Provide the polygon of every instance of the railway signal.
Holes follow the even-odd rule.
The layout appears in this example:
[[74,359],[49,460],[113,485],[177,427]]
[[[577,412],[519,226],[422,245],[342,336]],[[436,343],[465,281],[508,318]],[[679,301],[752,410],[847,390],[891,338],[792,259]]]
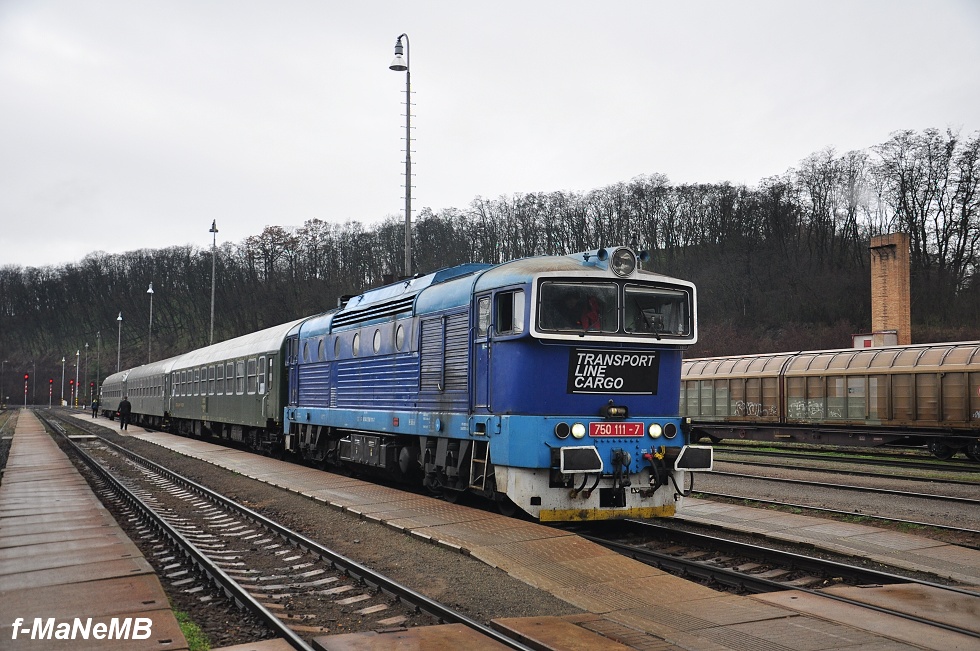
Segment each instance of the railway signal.
[[29,373],[24,373],[24,404],[25,408],[27,407],[28,387]]
[[53,391],[53,378],[49,378],[49,409],[50,409],[52,405]]

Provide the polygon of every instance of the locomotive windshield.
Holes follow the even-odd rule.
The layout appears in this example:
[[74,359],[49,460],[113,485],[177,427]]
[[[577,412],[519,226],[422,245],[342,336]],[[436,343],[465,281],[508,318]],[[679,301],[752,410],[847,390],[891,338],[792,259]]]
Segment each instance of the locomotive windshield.
[[542,332],[610,335],[614,334],[662,337],[687,337],[691,335],[691,324],[690,294],[684,290],[656,286],[607,282],[578,283],[555,281],[545,281],[540,284],[537,329]]

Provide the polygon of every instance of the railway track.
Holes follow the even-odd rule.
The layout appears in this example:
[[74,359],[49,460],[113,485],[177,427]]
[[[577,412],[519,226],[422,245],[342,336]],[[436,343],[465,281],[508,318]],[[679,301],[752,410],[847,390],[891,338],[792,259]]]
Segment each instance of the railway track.
[[980,477],[980,464],[967,460],[940,460],[930,456],[879,453],[864,451],[859,453],[843,452],[833,449],[822,451],[813,451],[801,450],[797,451],[762,449],[755,447],[732,446],[720,443],[714,445],[716,459],[730,461],[730,456],[763,457],[786,460],[798,460],[824,462],[846,465],[856,465],[931,471],[975,476]]
[[[698,490],[694,492],[694,496],[726,499],[738,502],[750,502],[772,506],[816,512],[848,517],[858,516],[862,518],[871,519],[905,526],[933,528],[960,534],[980,536],[980,530],[936,523],[882,516],[862,512],[858,514],[850,511],[820,507],[810,505],[772,500],[748,496]],[[959,543],[963,546],[974,548],[980,548],[976,546]]]
[[[710,535],[676,529],[644,521],[627,521],[623,523],[626,532],[605,531],[601,534],[580,534],[584,537],[642,562],[685,577],[698,579],[726,587],[737,592],[762,593],[791,589],[802,591],[962,634],[980,639],[980,632],[962,628],[901,611],[885,608],[822,592],[820,588],[842,583],[884,585],[913,583],[967,597],[980,599],[980,592],[907,577],[876,570],[764,547]],[[632,538],[636,536],[674,543],[671,547],[657,551],[642,544],[622,543],[624,533]]]
[[159,573],[175,590],[208,598],[213,588],[266,625],[272,634],[286,639],[295,649],[311,649],[308,639],[327,633],[440,623],[460,623],[511,648],[527,651],[528,647],[315,542],[203,486],[91,433],[81,444],[68,438],[63,425],[38,414],[51,428],[64,435],[65,440],[113,494],[112,498],[138,518],[137,532],[159,541],[152,557],[160,565]]

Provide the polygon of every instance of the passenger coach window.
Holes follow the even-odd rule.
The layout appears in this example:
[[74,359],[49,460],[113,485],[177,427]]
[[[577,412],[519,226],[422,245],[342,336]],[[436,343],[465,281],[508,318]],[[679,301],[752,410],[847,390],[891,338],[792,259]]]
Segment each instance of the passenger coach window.
[[208,366],[208,395],[215,395],[215,366]]
[[247,366],[248,386],[247,390],[248,394],[255,394],[257,389],[256,364],[256,358],[248,359]]
[[225,393],[228,395],[232,395],[234,392],[234,362],[227,362],[225,376],[226,380],[226,386]]
[[219,363],[216,367],[216,394],[221,396],[224,392],[224,365]]
[[525,300],[523,290],[501,292],[496,295],[496,313],[495,330],[497,334],[517,334],[523,332]]
[[236,364],[236,394],[241,395],[245,393],[245,361],[239,360]]
[[619,328],[617,311],[619,286],[613,283],[577,283],[545,282],[541,285],[538,326],[542,330],[565,332],[616,332]]
[[200,369],[194,369],[193,374],[194,374],[193,385],[193,395],[199,395],[200,391]]
[[[263,356],[258,358],[258,393],[263,396],[266,392],[266,357]],[[320,343],[322,349],[322,339]]]

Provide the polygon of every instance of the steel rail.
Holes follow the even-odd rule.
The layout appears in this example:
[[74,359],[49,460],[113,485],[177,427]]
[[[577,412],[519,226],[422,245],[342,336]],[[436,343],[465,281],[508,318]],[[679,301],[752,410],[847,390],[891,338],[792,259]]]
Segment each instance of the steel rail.
[[[813,466],[799,466],[793,465],[792,469],[801,471],[830,472],[840,475],[856,476],[905,481],[913,481],[932,482],[951,485],[962,485],[980,487],[980,482],[976,481],[961,480],[879,473],[867,471],[851,470]],[[748,459],[728,459],[722,458],[716,453],[714,459],[715,463],[726,463],[755,466],[769,468],[787,468],[786,463],[779,463],[759,461]],[[777,458],[793,458],[831,463],[836,463],[840,460],[821,457],[809,457],[793,455],[771,455]],[[729,454],[744,454],[741,452],[725,451]],[[926,469],[909,465],[908,469]],[[763,452],[758,455],[763,456]]]
[[93,472],[103,479],[117,495],[136,510],[162,535],[167,538],[185,554],[198,569],[206,575],[211,582],[219,586],[228,598],[233,600],[239,608],[249,610],[298,651],[315,651],[312,647],[228,575],[191,542],[161,517],[157,513],[97,462],[73,441],[59,423],[52,422],[44,416],[37,414],[39,418],[60,434]]
[[864,583],[912,583],[980,598],[980,592],[883,571],[777,549],[717,536],[680,529],[653,522],[637,520],[624,520],[631,526],[639,528],[646,532],[653,532],[659,539],[669,538],[679,540],[687,544],[702,546],[712,551],[724,551],[749,556],[764,562],[770,561],[802,570],[820,572],[827,572],[843,576],[848,576]]
[[762,450],[719,444],[714,444],[715,453],[752,456],[769,456],[779,458],[826,461],[835,463],[916,469],[973,474],[980,474],[980,465],[972,461],[950,460],[941,460],[931,457],[927,459],[911,458],[906,461],[900,461],[898,455],[881,454],[865,452],[835,456],[835,451],[792,452],[781,450]]
[[[584,536],[585,538],[639,561],[659,568],[676,567],[686,574],[715,580],[726,585],[731,585],[755,592],[767,592],[788,590],[787,585],[768,579],[760,578],[723,568],[714,567],[695,561],[671,557],[664,554],[594,537]],[[812,589],[794,587],[795,590],[890,615],[975,638],[980,638],[980,632],[926,619],[921,617],[862,602],[838,595],[831,594]]]
[[894,518],[834,509],[764,499],[751,497],[712,492],[701,490],[695,490],[693,494],[713,497],[717,497],[739,501],[747,501],[784,507],[794,508],[854,517],[861,517],[902,524],[934,528],[961,533],[980,535],[980,530],[969,529],[940,524]]
[[891,495],[924,499],[938,500],[976,505],[980,505],[980,499],[934,494],[913,492],[882,488],[840,484],[830,484],[815,481],[745,474],[741,473],[718,471],[712,470],[710,475],[732,477],[798,485],[865,492]]
[[468,617],[314,541],[206,487],[128,449],[112,442],[96,434],[102,442],[140,464],[157,472],[210,500],[273,532],[294,546],[318,555],[337,569],[373,588],[384,592],[398,599],[414,605],[420,610],[446,623],[460,623],[517,651],[534,651],[530,647]]

